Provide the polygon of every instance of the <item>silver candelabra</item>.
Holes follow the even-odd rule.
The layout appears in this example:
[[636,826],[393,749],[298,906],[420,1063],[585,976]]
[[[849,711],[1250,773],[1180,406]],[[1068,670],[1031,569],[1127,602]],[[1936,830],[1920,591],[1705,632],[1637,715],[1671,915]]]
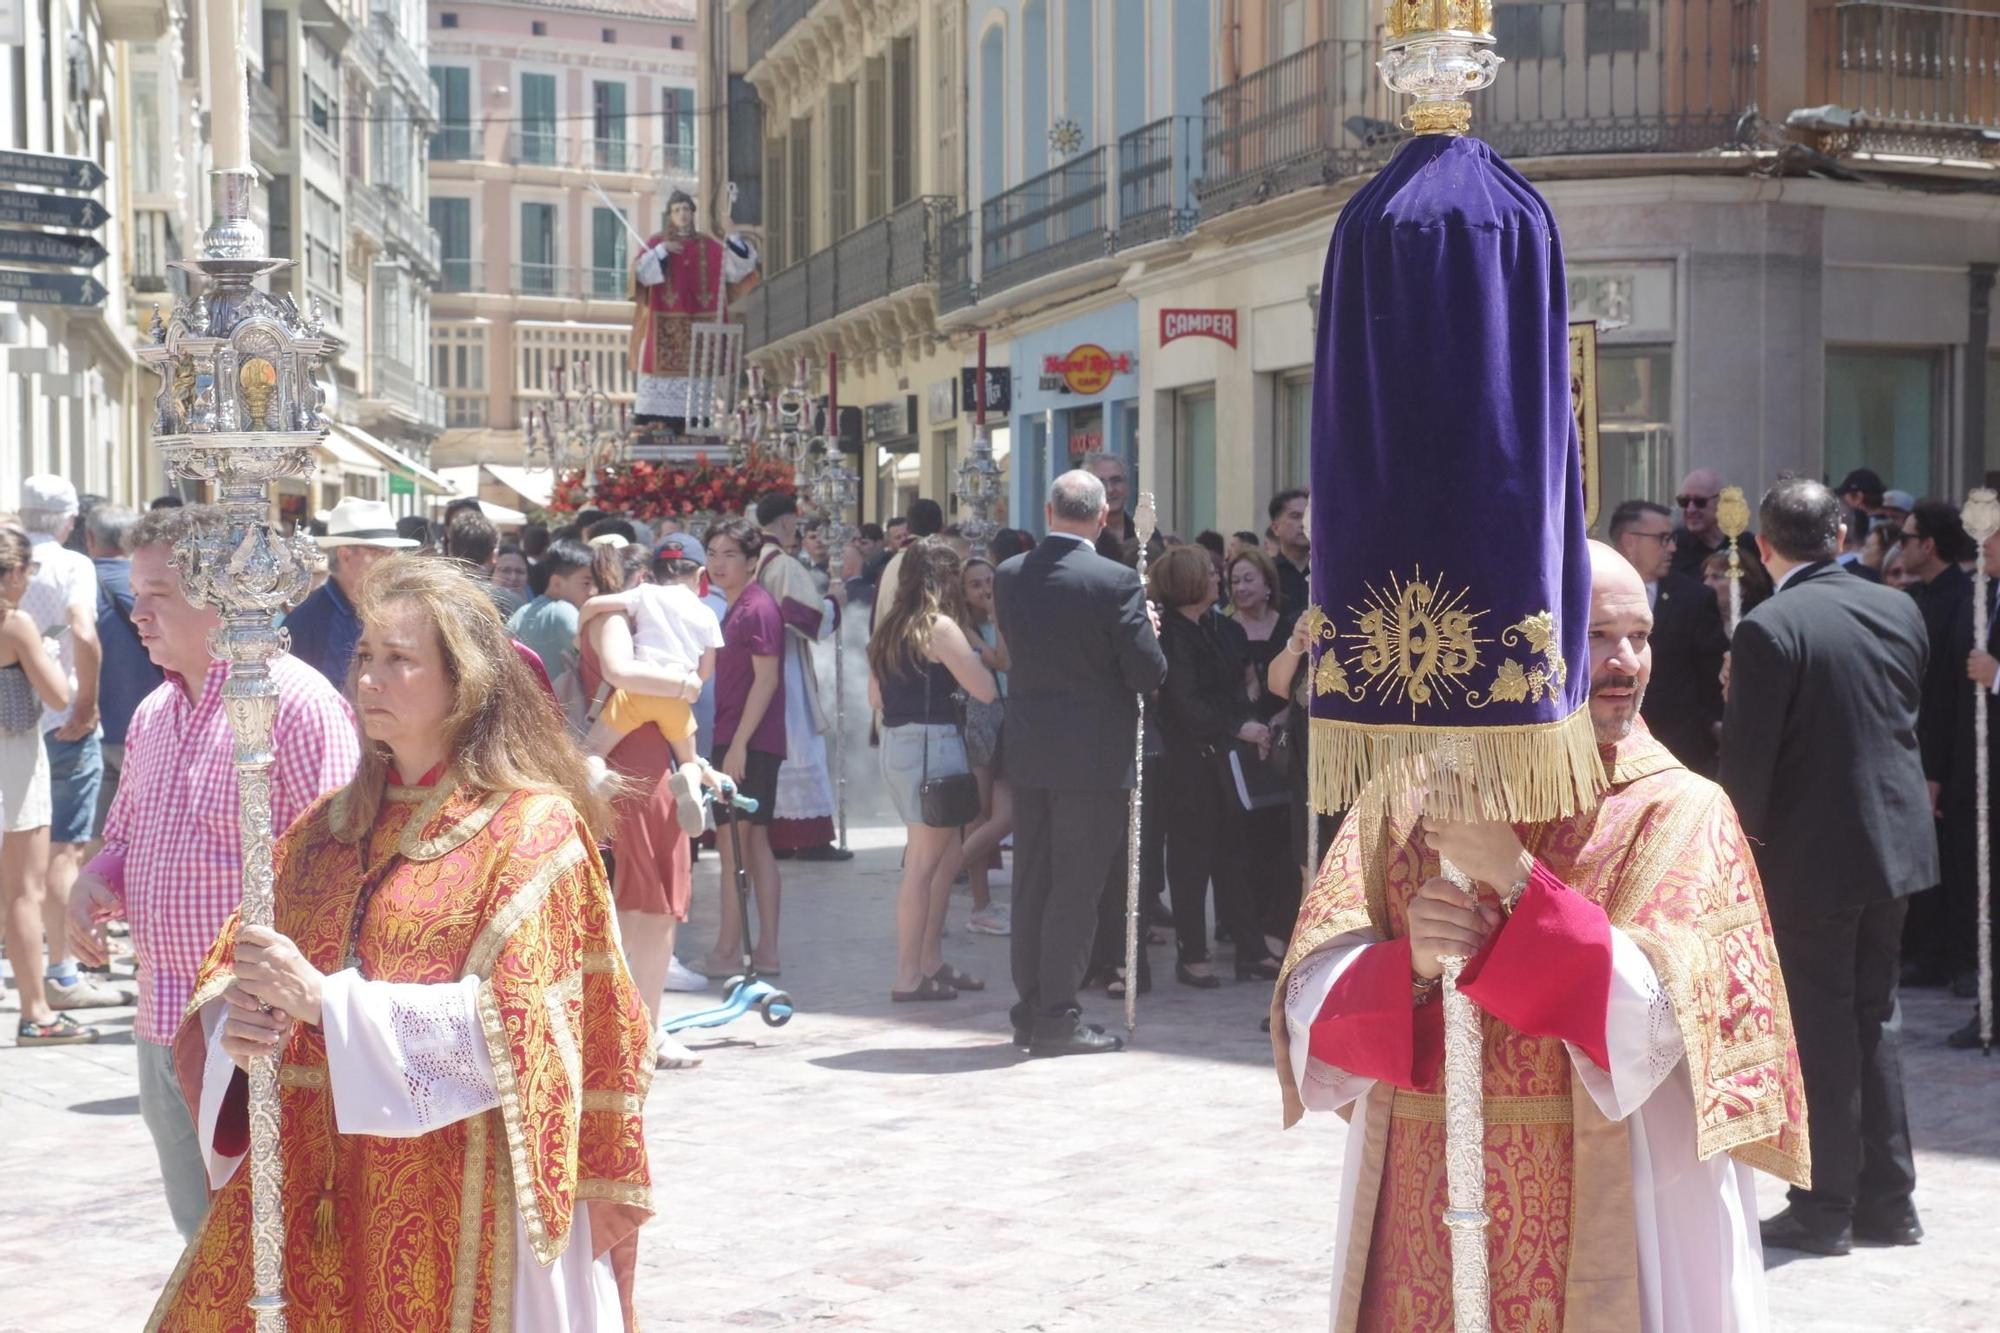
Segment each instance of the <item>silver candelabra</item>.
[[546,405],[529,410],[523,425],[525,469],[531,472],[548,470],[558,474],[579,470],[583,475],[587,494],[595,497],[599,470],[624,456],[629,424],[629,408],[613,400],[593,378],[588,358],[578,354],[566,363],[560,360],[550,369],[552,396]]

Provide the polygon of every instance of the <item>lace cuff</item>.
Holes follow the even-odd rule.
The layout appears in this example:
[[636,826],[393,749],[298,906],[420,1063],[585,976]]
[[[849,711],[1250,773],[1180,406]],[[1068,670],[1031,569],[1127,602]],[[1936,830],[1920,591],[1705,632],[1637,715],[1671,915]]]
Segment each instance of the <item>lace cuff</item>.
[[326,1037],[330,1081],[339,1131],[390,1137],[414,1137],[476,1115],[499,1104],[491,1065],[476,1010],[477,978],[442,984],[394,983],[364,979],[352,968],[329,977],[322,996],[322,1024]]
[[1611,931],[1612,963],[1606,1025],[1609,1068],[1601,1068],[1574,1043],[1566,1043],[1574,1069],[1599,1109],[1610,1119],[1623,1119],[1637,1110],[1684,1059],[1684,1045],[1671,1001],[1645,954],[1620,930]]

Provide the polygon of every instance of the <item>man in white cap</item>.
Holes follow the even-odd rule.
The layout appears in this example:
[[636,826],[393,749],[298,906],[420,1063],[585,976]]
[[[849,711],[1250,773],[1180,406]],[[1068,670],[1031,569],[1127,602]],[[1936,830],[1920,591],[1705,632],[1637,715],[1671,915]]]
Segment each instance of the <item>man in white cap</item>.
[[326,533],[316,543],[330,553],[331,577],[285,618],[284,625],[291,635],[291,653],[319,671],[340,691],[344,691],[349,665],[361,631],[354,601],[361,579],[377,560],[394,551],[415,549],[420,543],[399,535],[395,519],[386,503],[351,496],[343,498],[326,516]]
[[80,511],[76,489],[67,479],[50,473],[27,477],[21,491],[21,520],[29,535],[35,567],[19,606],[45,635],[55,636],[61,669],[70,682],[71,706],[65,710],[43,710],[41,727],[51,773],[50,852],[42,905],[48,953],[45,993],[51,1008],[62,1010],[130,1004],[131,992],[82,976],[67,941],[68,900],[94,832],[103,767],[97,712],[101,649],[96,630],[97,589],[95,568],[88,556],[64,547]]

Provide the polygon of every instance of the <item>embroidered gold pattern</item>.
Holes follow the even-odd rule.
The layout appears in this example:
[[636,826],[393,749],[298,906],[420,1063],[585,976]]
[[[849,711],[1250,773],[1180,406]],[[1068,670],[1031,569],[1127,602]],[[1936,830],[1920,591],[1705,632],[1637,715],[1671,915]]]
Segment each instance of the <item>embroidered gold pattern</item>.
[[[505,1024],[490,980],[481,983],[477,996],[477,1006],[488,1047],[514,1180],[526,1183],[533,1180],[524,1125],[524,1116]],[[559,1256],[561,1247],[550,1240],[535,1192],[532,1187],[517,1194],[522,1226],[539,1261],[547,1265]]]
[[522,920],[539,909],[555,882],[585,858],[586,850],[579,839],[571,837],[549,855],[530,880],[509,897],[482,930],[468,958],[465,970],[467,976],[488,977],[509,937]]
[[1540,658],[1539,664],[1525,663],[1516,657],[1501,661],[1492,685],[1482,697],[1469,693],[1466,701],[1469,707],[1480,708],[1492,703],[1539,703],[1546,697],[1553,699],[1567,680],[1567,664],[1561,652],[1556,618],[1551,611],[1541,611],[1502,631],[1501,642],[1506,647],[1519,648],[1525,645],[1531,654]]
[[488,1154],[490,1113],[483,1113],[468,1120],[460,1201],[459,1226],[453,1276],[452,1333],[469,1333],[473,1326],[479,1278],[480,1241],[484,1218],[484,1202],[488,1178]]
[[1434,580],[1425,580],[1419,569],[1407,583],[1392,575],[1386,587],[1369,586],[1365,606],[1351,609],[1359,628],[1345,637],[1360,644],[1359,650],[1349,654],[1346,666],[1365,676],[1379,703],[1409,703],[1413,721],[1426,704],[1447,702],[1481,661],[1475,622],[1486,613],[1466,606],[1467,590],[1446,591]]
[[[1572,1098],[1564,1094],[1545,1096],[1485,1096],[1483,1102],[1485,1124],[1492,1125],[1571,1124],[1575,1120]],[[1397,1118],[1444,1124],[1445,1108],[1443,1095],[1397,1089],[1392,1104],[1392,1115]]]
[[328,1070],[323,1066],[286,1064],[280,1067],[278,1080],[281,1086],[320,1089],[328,1088]]
[[1337,636],[1335,624],[1318,605],[1310,605],[1304,614],[1312,661],[1312,694],[1316,697],[1338,694],[1357,701],[1363,697],[1362,692],[1350,686],[1347,675],[1334,646]]
[[644,1108],[644,1096],[626,1091],[590,1089],[582,1094],[581,1106],[584,1112],[607,1112],[628,1115],[642,1115]]
[[576,1188],[576,1197],[579,1201],[590,1200],[606,1200],[650,1209],[650,1190],[647,1186],[593,1178],[580,1181]]
[[582,1072],[582,1055],[569,1011],[572,1002],[581,1003],[584,974],[578,970],[547,989],[544,1000],[549,1010],[552,1037],[576,1102],[581,1103],[583,1097]]

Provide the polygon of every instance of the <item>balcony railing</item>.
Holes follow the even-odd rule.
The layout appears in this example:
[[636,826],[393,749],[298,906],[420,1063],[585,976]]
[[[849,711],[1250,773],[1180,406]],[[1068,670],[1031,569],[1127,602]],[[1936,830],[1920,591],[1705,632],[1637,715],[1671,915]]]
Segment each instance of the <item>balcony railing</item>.
[[480,292],[484,290],[484,263],[467,257],[443,257],[440,262],[440,275],[437,291],[449,293],[463,293]]
[[287,144],[286,120],[282,104],[276,93],[259,79],[253,78],[248,81],[249,89],[248,103],[250,127],[254,136],[261,137],[271,147],[282,148]]
[[447,423],[447,410],[444,394],[431,385],[416,385],[416,414],[419,425],[434,433],[443,430]]
[[386,238],[388,228],[382,197],[377,191],[357,185],[349,190],[346,197],[346,218],[349,225],[362,234],[380,242]]
[[746,14],[749,64],[753,66],[794,26],[810,12],[817,0],[751,0]]
[[425,33],[406,34],[399,32],[392,8],[377,5],[371,9],[369,28],[372,44],[379,49],[389,71],[402,84],[406,94],[421,101],[428,111],[434,104],[433,85],[418,54],[418,48],[425,44]]
[[600,138],[593,138],[587,147],[588,161],[595,169],[623,172],[635,172],[640,170],[643,157],[641,146],[621,138]]
[[[623,268],[570,267],[551,264],[517,263],[511,266],[510,295],[544,297],[569,300],[602,300],[625,301],[629,291],[628,271]],[[477,282],[479,265],[474,264],[468,277]],[[449,282],[453,261],[445,261],[444,268]],[[466,290],[484,290],[476,286]]]
[[970,211],[946,218],[939,228],[939,309],[941,313],[964,308],[974,304],[979,296],[973,270],[973,258],[977,213]]
[[1119,204],[1115,244],[1121,249],[1186,234],[1200,215],[1192,190],[1202,154],[1201,119],[1193,116],[1168,116],[1121,137],[1118,146]]
[[840,241],[773,275],[736,308],[745,325],[747,346],[762,346],[916,285],[939,281],[939,233],[955,202],[947,197],[927,196],[912,199],[894,211],[854,230]]
[[481,155],[478,143],[480,132],[478,127],[469,123],[451,123],[441,125],[429,138],[429,157],[433,160],[451,161],[475,160]]
[[1821,30],[1814,36],[1824,53],[1824,98],[1877,124],[1920,130],[2000,130],[2000,13],[1864,0],[1851,0],[1814,13]]
[[1110,252],[1111,234],[1107,206],[1106,149],[1100,145],[982,204],[980,294],[984,297]]
[[651,147],[649,158],[656,170],[664,174],[690,176],[697,171],[697,146],[693,143],[658,143]]
[[557,167],[571,167],[577,164],[577,142],[562,135],[554,126],[510,130],[506,140],[505,159],[509,164]]
[[370,390],[368,397],[374,400],[398,405],[414,411],[416,395],[416,377],[411,367],[388,356],[377,354],[370,358]]
[[384,235],[389,242],[416,259],[427,274],[436,274],[441,261],[439,237],[427,218],[407,201],[399,188],[393,185],[378,184],[362,189],[350,189],[350,198],[357,194],[376,194],[385,222]]
[[1330,39],[1283,58],[1204,98],[1204,132],[1200,179],[1193,188],[1203,217],[1364,170],[1380,161],[1389,143],[1400,135],[1390,120],[1395,114],[1374,66],[1380,49],[1374,40]]

